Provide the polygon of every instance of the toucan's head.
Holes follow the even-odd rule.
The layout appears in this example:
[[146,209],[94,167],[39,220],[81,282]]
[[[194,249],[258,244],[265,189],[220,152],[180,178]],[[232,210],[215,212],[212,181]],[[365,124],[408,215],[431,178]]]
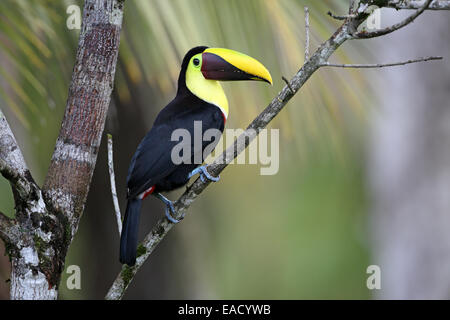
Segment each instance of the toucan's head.
[[220,48],[210,48],[203,46],[191,49],[184,57],[182,67],[181,73],[190,72],[194,72],[201,73],[204,78],[208,80],[227,81],[252,80],[263,81],[272,84],[272,78],[267,68],[254,58],[239,52],[230,49]]
[[228,104],[218,81],[229,81],[250,80],[263,81],[272,84],[272,78],[267,68],[255,59],[242,53],[233,50],[222,48],[210,48],[204,46],[191,49],[184,57],[179,79],[179,92],[186,88],[200,98],[214,104],[218,105],[222,110],[226,116],[228,112]]

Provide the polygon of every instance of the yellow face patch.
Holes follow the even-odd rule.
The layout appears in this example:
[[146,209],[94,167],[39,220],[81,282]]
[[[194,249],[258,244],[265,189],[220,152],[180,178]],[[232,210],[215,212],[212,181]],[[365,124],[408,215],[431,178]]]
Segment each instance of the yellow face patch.
[[226,119],[228,116],[228,110],[229,112],[228,101],[224,91],[221,85],[218,81],[205,79],[201,71],[202,61],[202,52],[192,57],[187,68],[186,73],[186,86],[193,94],[199,98],[220,108]]

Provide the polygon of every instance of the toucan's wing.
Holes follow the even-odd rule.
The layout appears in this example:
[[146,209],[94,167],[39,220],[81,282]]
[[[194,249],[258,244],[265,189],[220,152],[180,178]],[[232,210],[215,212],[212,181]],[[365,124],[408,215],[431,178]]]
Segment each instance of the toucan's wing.
[[180,147],[180,140],[172,141],[172,133],[177,129],[183,129],[190,133],[190,139],[181,139],[183,143],[189,143],[191,152],[191,161],[194,160],[194,153],[201,151],[212,142],[202,141],[201,150],[196,150],[194,143],[194,121],[201,121],[201,132],[199,133],[202,137],[204,131],[211,128],[223,130],[223,119],[221,113],[218,108],[198,99],[195,97],[190,97],[181,101],[176,99],[161,111],[156,120],[153,127],[144,138],[140,144],[130,164],[127,180],[128,188],[128,197],[135,197],[159,182],[163,178],[169,175],[176,169],[179,164],[174,163],[172,156],[172,151],[175,146]]
[[162,178],[168,175],[177,168],[171,159],[171,150],[177,143],[171,141],[171,128],[170,124],[163,124],[154,127],[148,132],[138,147],[131,161],[128,173],[127,181],[128,191],[128,197],[133,198],[145,191],[157,183]]

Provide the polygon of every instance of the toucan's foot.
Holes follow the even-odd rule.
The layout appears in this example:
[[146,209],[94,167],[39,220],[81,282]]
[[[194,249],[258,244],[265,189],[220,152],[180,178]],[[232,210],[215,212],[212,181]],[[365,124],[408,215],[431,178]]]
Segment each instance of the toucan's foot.
[[206,165],[202,166],[201,166],[195,169],[190,173],[188,178],[190,178],[195,175],[200,173],[200,177],[203,182],[205,182],[205,178],[206,178],[211,181],[216,182],[220,180],[220,176],[216,177],[212,176],[207,170]]
[[176,224],[183,220],[184,216],[184,215],[179,219],[174,218],[173,215],[175,214],[175,210],[171,201],[170,204],[166,205],[165,212],[165,214],[168,220],[173,223]]
[[180,220],[173,217],[176,213],[175,208],[174,210],[173,202],[168,199],[160,193],[156,193],[153,195],[162,201],[163,201],[166,206],[165,210],[165,214],[168,220],[173,223],[176,224],[180,222],[184,217],[184,213]]

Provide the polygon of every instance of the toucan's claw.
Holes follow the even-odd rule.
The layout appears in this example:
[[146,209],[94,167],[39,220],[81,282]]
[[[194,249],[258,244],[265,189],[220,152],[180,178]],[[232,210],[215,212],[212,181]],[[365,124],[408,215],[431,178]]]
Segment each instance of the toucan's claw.
[[175,214],[175,210],[172,203],[166,205],[165,214],[168,220],[173,223],[176,224],[180,222],[184,217],[184,213],[183,216],[180,218],[182,219],[178,219],[174,218],[172,214]]
[[165,214],[168,220],[173,223],[176,224],[180,222],[184,217],[184,213],[180,219],[173,218],[176,213],[175,209],[173,205],[173,202],[168,199],[160,193],[156,193],[155,196],[156,197],[162,201],[163,201],[166,206],[165,210]]
[[198,174],[200,174],[200,178],[204,183],[206,178],[211,181],[216,182],[217,182],[220,180],[220,176],[216,177],[212,176],[207,170],[206,165],[202,166],[201,166],[195,169],[189,174],[188,178],[190,178],[195,175]]
[[214,182],[218,182],[220,179],[220,175],[216,177],[213,176],[207,171],[206,166],[202,166],[198,168],[201,170],[200,177],[203,182],[205,182],[205,177],[209,180]]

